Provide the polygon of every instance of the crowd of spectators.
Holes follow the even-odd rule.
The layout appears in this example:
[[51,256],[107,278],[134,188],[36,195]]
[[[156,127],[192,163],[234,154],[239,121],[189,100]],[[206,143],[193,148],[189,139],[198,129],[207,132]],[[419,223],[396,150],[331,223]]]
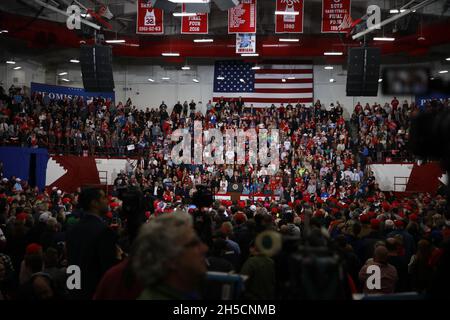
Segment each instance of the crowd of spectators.
[[[0,99],[0,143],[32,147],[47,147],[57,153],[94,154],[110,150],[129,157],[128,146],[133,145],[137,160],[127,160],[127,165],[114,182],[113,195],[92,188],[67,195],[63,190],[37,190],[18,177],[0,177],[0,299],[65,299],[70,298],[93,299],[173,299],[177,298],[194,299],[203,296],[197,286],[206,271],[236,272],[249,276],[241,299],[283,298],[292,284],[285,259],[291,252],[288,242],[284,242],[281,251],[272,257],[266,255],[254,239],[264,231],[272,231],[288,240],[327,248],[338,254],[346,279],[340,279],[345,290],[338,298],[347,298],[352,293],[395,293],[413,291],[432,296],[448,296],[447,283],[449,220],[445,196],[421,194],[398,198],[381,190],[366,164],[386,160],[386,153],[412,159],[407,150],[409,119],[418,110],[413,103],[393,101],[382,106],[357,104],[350,120],[345,121],[340,103],[325,108],[318,100],[313,106],[289,105],[256,110],[239,100],[206,104],[206,114],[196,111],[195,103],[176,103],[170,115],[164,102],[158,109],[139,110],[129,101],[125,104],[97,99],[86,104],[82,99],[53,101],[37,95],[27,99],[14,89]],[[173,144],[169,136],[176,128],[191,128],[194,120],[201,120],[204,128],[280,128],[280,170],[273,176],[265,176],[260,166],[238,165],[175,165],[169,157]],[[196,206],[192,200],[200,184],[211,186],[216,192],[225,191],[230,183],[242,183],[244,194],[262,194],[268,196],[263,200],[233,201],[217,201],[206,206]],[[142,193],[142,228],[136,239],[130,236],[130,217],[122,214],[122,202],[115,197],[131,186]],[[73,264],[80,265],[89,276],[82,279],[82,293],[76,294],[67,288],[65,267]],[[376,264],[381,270],[381,288],[367,288],[368,267]]]

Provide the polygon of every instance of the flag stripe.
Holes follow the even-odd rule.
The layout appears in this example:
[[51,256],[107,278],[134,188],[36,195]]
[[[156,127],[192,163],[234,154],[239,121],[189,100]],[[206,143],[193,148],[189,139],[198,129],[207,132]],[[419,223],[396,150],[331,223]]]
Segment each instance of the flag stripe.
[[[303,88],[307,88],[312,89],[314,84],[310,83],[291,83],[285,82],[287,83],[281,83],[283,84],[282,88],[290,89]],[[255,91],[258,89],[271,89],[269,88],[276,89],[281,89],[280,82],[276,82],[278,83],[256,83],[255,86]]]
[[[281,79],[286,78],[290,75],[288,74],[278,74],[280,73],[274,74],[257,74],[259,73],[255,74],[255,79]],[[298,74],[294,75],[296,79],[292,79],[294,80],[299,79],[312,79],[312,75],[311,73],[309,74]]]
[[314,70],[310,69],[259,69],[261,70],[256,70],[256,74],[291,74],[295,75],[296,74],[312,74]]
[[[252,104],[259,107],[269,107],[273,104],[304,103],[313,103],[313,77],[314,73],[312,64],[280,64],[270,65],[262,63],[257,65],[263,69],[253,71],[254,63],[239,61],[217,61],[215,66],[213,99],[217,102],[222,98],[229,99],[236,99],[241,97],[247,105]],[[223,76],[224,80],[217,80],[217,76]],[[294,78],[289,80],[290,76]]]
[[311,93],[311,89],[309,88],[288,88],[282,87],[284,88],[266,88],[256,89],[256,87],[254,92],[261,93]]
[[[284,99],[277,98],[279,99],[271,98],[250,98],[242,97],[243,102],[254,103],[264,103],[269,107],[271,103],[282,103],[286,104],[291,103],[310,103],[314,100],[311,98],[294,98],[290,99],[282,98]],[[214,97],[212,101],[217,102],[220,100],[220,97]],[[232,97],[224,96],[225,99],[230,99],[234,97]]]
[[266,69],[308,69],[312,70],[313,69],[313,65],[281,65],[277,64],[271,65],[266,65],[262,64],[264,65],[260,65]]
[[259,93],[238,92],[234,93],[218,93],[213,95],[213,96],[220,97],[221,95],[225,95],[229,97],[240,98],[238,97],[253,98],[261,98],[268,99],[272,98],[281,99],[302,98],[307,98],[312,97],[312,92],[304,93],[272,93],[274,92],[268,93]]
[[[292,83],[313,83],[313,79],[311,78],[309,79],[298,79],[288,80],[283,84],[286,85]],[[256,84],[261,83],[274,83],[278,84],[282,83],[281,80],[282,79],[256,79],[255,82]]]

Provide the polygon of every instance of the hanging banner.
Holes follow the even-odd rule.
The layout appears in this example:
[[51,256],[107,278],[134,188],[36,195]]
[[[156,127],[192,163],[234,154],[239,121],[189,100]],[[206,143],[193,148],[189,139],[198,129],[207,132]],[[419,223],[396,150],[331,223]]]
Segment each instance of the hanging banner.
[[236,53],[240,54],[245,53],[256,53],[256,34],[242,34],[238,33],[237,35],[236,33]]
[[164,34],[164,27],[163,20],[164,14],[163,10],[156,8],[152,8],[151,1],[141,0],[137,0],[137,19],[136,34]]
[[303,4],[304,0],[276,0],[276,11],[279,11],[287,13],[284,15],[275,15],[275,33],[303,33],[303,20],[304,6]]
[[[186,34],[208,34],[208,14],[206,13],[197,13],[197,15],[195,16],[183,16],[181,22],[182,24],[181,33]],[[184,13],[186,12],[185,5],[184,3],[182,6],[182,12]]]
[[351,0],[322,0],[322,22],[321,33],[344,33],[347,31],[342,28],[343,21],[351,16]]
[[31,86],[30,90],[32,95],[35,94],[39,94],[43,96],[47,96],[53,100],[61,100],[66,98],[71,99],[77,99],[80,97],[86,101],[91,100],[95,98],[101,97],[113,101],[115,100],[115,92],[87,92],[82,88],[51,85],[44,84],[31,82]]
[[245,33],[256,33],[257,0],[241,0],[239,5],[235,7],[228,10],[228,34]]

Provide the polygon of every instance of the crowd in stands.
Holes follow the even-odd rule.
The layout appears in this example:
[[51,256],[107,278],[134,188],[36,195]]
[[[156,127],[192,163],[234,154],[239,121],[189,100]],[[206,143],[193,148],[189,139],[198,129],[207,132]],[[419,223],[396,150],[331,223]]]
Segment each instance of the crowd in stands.
[[[326,107],[318,101],[312,106],[296,104],[256,110],[239,100],[208,103],[206,115],[196,111],[194,102],[175,105],[170,115],[164,102],[158,109],[137,110],[130,101],[124,104],[97,99],[89,103],[79,100],[52,101],[38,95],[28,98],[13,89],[0,100],[0,129],[1,143],[33,147],[48,147],[60,153],[95,154],[100,150],[116,149],[120,155],[129,156],[127,146],[135,145],[138,160],[128,159],[127,165],[114,182],[114,192],[110,196],[97,189],[88,189],[69,194],[61,190],[37,190],[18,177],[0,177],[0,299],[194,299],[214,296],[202,281],[206,271],[236,272],[248,276],[241,299],[292,298],[293,282],[289,268],[298,242],[313,247],[324,247],[337,254],[343,272],[335,273],[343,289],[335,298],[350,298],[356,292],[385,294],[415,291],[427,297],[448,297],[449,238],[450,217],[447,212],[445,195],[418,194],[402,198],[381,191],[367,163],[386,160],[386,153],[412,158],[407,151],[409,119],[418,109],[411,103],[395,100],[382,106],[357,104],[350,120],[345,121],[340,103]],[[204,128],[280,128],[280,171],[273,176],[265,176],[259,166],[237,165],[175,165],[169,157],[172,146],[169,135],[177,128],[191,127],[194,120],[201,120]],[[222,200],[203,206],[193,203],[199,185],[208,185],[218,192],[226,190],[230,183],[242,183],[244,194],[267,194],[265,200],[232,201]],[[254,240],[265,230],[283,236],[282,250],[270,258]],[[142,206],[132,206],[138,216],[123,215],[128,210],[117,197],[132,186],[142,194]],[[83,270],[81,290],[68,290],[66,268],[74,263]],[[368,269],[374,265],[381,269],[381,288],[367,287]]]

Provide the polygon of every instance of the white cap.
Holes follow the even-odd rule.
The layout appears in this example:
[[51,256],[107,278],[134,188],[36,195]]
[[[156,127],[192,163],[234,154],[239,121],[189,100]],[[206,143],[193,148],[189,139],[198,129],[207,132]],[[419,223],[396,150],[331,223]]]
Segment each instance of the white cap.
[[21,179],[20,178],[16,178],[16,182],[21,182]]
[[48,220],[51,216],[50,212],[46,211],[47,212],[43,212],[39,217],[39,221],[42,222],[47,223]]
[[250,208],[250,210],[254,212],[255,210],[256,212],[256,206],[255,205],[251,205]]
[[385,222],[385,227],[388,228],[394,228],[395,224],[394,223],[391,219],[387,219]]
[[62,194],[62,191],[61,190],[57,190],[57,194],[60,195]]

